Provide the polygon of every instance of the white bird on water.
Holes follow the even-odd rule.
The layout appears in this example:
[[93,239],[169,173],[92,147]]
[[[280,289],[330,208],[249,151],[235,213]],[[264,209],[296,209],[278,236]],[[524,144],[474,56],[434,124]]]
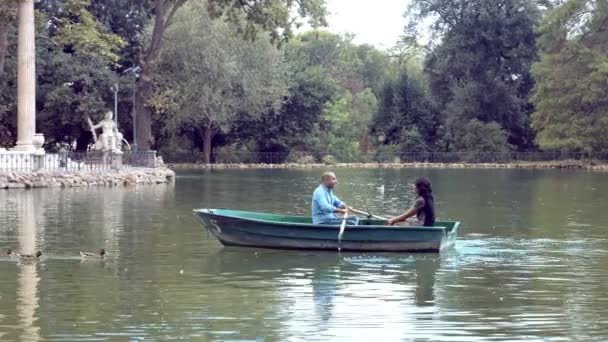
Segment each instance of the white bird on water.
[[385,187],[386,186],[382,185],[378,187],[377,186],[377,190],[381,193],[384,193],[385,189]]

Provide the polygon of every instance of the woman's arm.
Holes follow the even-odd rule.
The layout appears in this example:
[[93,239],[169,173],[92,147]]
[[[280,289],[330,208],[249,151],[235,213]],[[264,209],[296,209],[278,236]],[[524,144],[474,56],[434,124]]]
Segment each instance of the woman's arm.
[[423,207],[424,205],[424,199],[419,197],[415,200],[414,205],[403,214],[396,217],[390,218],[387,223],[389,225],[393,225],[399,222],[405,221],[406,220],[416,215],[419,209]]
[[391,218],[387,221],[388,225],[393,225],[399,222],[400,222],[404,221],[417,214],[418,209],[415,207],[411,207],[413,208],[408,209],[405,213],[396,217]]

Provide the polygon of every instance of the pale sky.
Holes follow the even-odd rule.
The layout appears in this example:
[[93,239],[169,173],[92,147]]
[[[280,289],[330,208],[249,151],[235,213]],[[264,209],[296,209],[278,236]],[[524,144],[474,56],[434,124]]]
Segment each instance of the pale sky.
[[328,20],[329,25],[328,29],[333,32],[338,33],[351,33],[355,34],[355,44],[361,44],[365,43],[371,44],[381,49],[391,48],[402,34],[405,23],[403,16],[410,0],[326,0],[329,13]]

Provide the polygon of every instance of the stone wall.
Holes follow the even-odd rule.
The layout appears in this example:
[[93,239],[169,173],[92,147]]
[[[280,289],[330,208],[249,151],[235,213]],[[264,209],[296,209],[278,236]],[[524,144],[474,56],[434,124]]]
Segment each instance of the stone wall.
[[175,172],[167,168],[142,169],[127,169],[118,171],[98,172],[59,172],[49,171],[27,172],[4,172],[0,173],[0,189],[27,188],[66,187],[110,186],[130,186],[140,184],[156,184],[173,182],[175,178]]
[[341,163],[328,165],[319,163],[313,164],[299,164],[295,163],[273,164],[204,164],[196,163],[166,164],[169,168],[177,170],[198,169],[285,169],[352,168],[441,168],[446,169],[479,168],[486,169],[491,168],[500,169],[507,168],[512,169],[516,168],[521,169],[578,169],[608,172],[608,164],[600,164],[592,162],[574,161],[563,160],[565,161],[545,162],[528,162],[506,163]]

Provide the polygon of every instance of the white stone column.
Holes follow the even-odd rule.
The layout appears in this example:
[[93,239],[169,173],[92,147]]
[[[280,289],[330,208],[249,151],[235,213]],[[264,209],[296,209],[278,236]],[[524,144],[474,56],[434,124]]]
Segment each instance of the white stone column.
[[34,0],[19,0],[19,5],[18,9],[19,17],[18,44],[18,130],[17,143],[13,151],[34,152],[36,149],[33,143],[33,138],[35,131],[36,80],[35,61],[35,29],[34,6]]

